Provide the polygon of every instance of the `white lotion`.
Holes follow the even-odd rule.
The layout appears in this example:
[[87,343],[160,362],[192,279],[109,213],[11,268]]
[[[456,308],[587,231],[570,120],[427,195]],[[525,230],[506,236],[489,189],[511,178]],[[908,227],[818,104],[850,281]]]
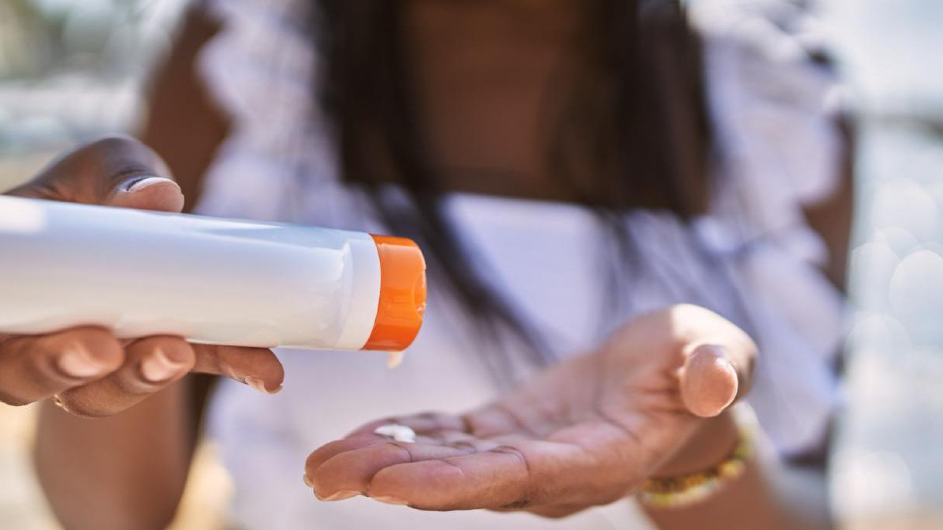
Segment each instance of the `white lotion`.
[[402,351],[393,351],[389,352],[388,351],[387,362],[386,364],[388,369],[394,369],[399,367],[403,363],[404,356]]
[[411,443],[415,443],[416,439],[416,433],[408,426],[393,424],[388,424],[376,428],[374,433],[384,436],[389,437],[398,442]]

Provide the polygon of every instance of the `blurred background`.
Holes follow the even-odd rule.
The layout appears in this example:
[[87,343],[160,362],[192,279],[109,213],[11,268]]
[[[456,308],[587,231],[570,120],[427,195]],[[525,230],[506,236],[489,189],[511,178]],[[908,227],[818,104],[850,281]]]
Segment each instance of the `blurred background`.
[[[823,0],[823,17],[832,30],[840,63],[849,83],[849,95],[860,121],[859,138],[856,233],[852,259],[851,292],[855,308],[849,343],[846,389],[847,402],[838,435],[831,478],[835,508],[845,528],[859,530],[916,530],[943,528],[943,330],[943,63],[943,3],[938,0]],[[133,131],[141,115],[150,66],[166,49],[188,0],[0,0],[0,191],[33,174],[58,151],[106,132]],[[0,404],[0,528],[35,530],[55,528],[30,470],[29,436],[36,411],[30,407],[14,409]],[[212,528],[218,526],[229,488],[225,471],[218,465],[211,446],[201,447],[176,528]]]

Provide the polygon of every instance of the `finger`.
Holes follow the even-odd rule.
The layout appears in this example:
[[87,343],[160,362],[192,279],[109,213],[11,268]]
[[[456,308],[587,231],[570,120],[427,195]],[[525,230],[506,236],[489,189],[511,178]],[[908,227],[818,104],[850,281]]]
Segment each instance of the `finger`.
[[[373,429],[365,432],[358,432],[340,440],[333,441],[322,446],[309,455],[306,461],[306,470],[309,478],[313,476],[313,472],[328,460],[342,453],[353,451],[369,447],[381,445],[390,442],[390,437],[373,433]],[[444,445],[450,445],[454,447],[463,447],[476,446],[470,435],[458,432],[453,433],[422,436],[418,436],[416,441],[420,443]],[[390,425],[388,421],[377,421],[369,425]]]
[[377,444],[369,444],[362,448],[340,452],[316,468],[306,473],[310,480],[318,497],[323,500],[340,500],[361,493],[373,494],[370,490],[370,480],[382,469],[401,464],[465,455],[474,450],[469,448],[461,449],[451,446],[435,444],[406,443],[384,440]]
[[281,390],[284,379],[284,368],[272,351],[264,348],[257,348],[230,346],[206,345],[193,345],[196,356],[196,362],[193,370],[202,373],[225,376],[248,385],[259,391],[270,394],[275,394]]
[[102,377],[120,367],[124,359],[124,353],[118,341],[107,331],[97,328],[76,328],[57,333],[41,336],[6,337],[0,344],[0,401],[13,405],[22,405],[50,397],[67,389],[84,384]]
[[135,139],[127,136],[110,136],[84,145],[66,154],[54,162],[31,181],[11,191],[11,195],[94,204],[101,204],[167,211],[181,211],[183,202],[183,197],[179,187],[174,183],[168,168],[155,152]]
[[703,345],[715,345],[715,353],[730,363],[737,377],[737,399],[748,393],[751,383],[752,375],[758,353],[758,347],[748,334],[730,321],[711,311],[701,307],[688,304],[681,304],[673,307],[668,313],[670,326],[679,330],[685,345],[681,349],[687,361],[691,354],[698,352]]
[[700,417],[713,417],[718,415],[734,402],[739,392],[740,385],[737,371],[728,357],[726,348],[714,345],[700,345],[695,348],[686,357],[684,364],[679,372],[682,401],[689,412]]
[[[390,441],[390,436],[374,434],[374,427],[369,430],[361,432],[361,429],[346,438],[328,443],[310,454],[306,462],[306,469],[309,473],[309,478],[314,471],[331,458],[342,453],[384,444]],[[478,439],[473,436],[462,431],[444,431],[435,433],[427,432],[416,437],[416,444],[436,444],[466,450],[473,449],[479,451],[487,450],[502,444],[517,440],[511,440],[510,435],[506,441],[500,438],[484,440]],[[367,425],[390,425],[391,421],[381,420]]]
[[481,508],[498,509],[523,508],[535,502],[538,477],[533,477],[530,463],[520,449],[504,446],[488,451],[467,455],[395,465],[379,470],[370,482],[369,489],[371,497],[392,504],[405,504],[418,509],[435,510],[477,509]]
[[395,442],[384,436],[362,434],[355,437],[330,444],[312,454],[306,463],[306,480],[314,487],[317,497],[323,500],[338,500],[348,498],[358,493],[372,494],[370,487],[371,480],[381,469],[400,464],[443,459],[491,450],[502,445],[492,441],[475,439],[463,432],[452,435],[443,434],[434,438],[424,437],[417,439],[417,443]]
[[343,439],[330,442],[320,447],[310,454],[306,460],[305,465],[305,471],[306,483],[313,483],[311,478],[322,464],[339,454],[385,443],[389,438],[373,434],[364,433],[351,436]]
[[101,417],[112,415],[127,409],[179,379],[188,373],[195,363],[195,355],[192,347],[185,340],[175,337],[158,336],[145,338],[131,342],[125,348],[126,360],[122,367],[106,377],[88,384],[65,391],[58,395],[59,402],[66,410],[82,416]]

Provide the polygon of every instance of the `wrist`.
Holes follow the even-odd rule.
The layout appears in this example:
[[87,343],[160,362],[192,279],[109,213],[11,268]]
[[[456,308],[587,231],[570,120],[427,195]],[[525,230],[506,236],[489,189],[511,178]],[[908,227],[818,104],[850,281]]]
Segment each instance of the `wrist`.
[[710,468],[725,460],[739,443],[740,435],[737,425],[732,413],[729,410],[714,418],[703,420],[692,435],[678,450],[651,475],[655,477],[673,477],[702,471]]

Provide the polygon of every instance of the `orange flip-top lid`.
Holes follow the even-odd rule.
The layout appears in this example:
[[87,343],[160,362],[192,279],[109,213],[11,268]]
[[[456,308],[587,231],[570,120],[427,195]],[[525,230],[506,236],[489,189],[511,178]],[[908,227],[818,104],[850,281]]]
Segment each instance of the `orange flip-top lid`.
[[410,345],[418,333],[422,323],[426,297],[426,266],[421,250],[411,239],[373,235],[379,255],[381,275],[379,302],[374,327],[370,336],[362,349],[371,350],[402,351]]

